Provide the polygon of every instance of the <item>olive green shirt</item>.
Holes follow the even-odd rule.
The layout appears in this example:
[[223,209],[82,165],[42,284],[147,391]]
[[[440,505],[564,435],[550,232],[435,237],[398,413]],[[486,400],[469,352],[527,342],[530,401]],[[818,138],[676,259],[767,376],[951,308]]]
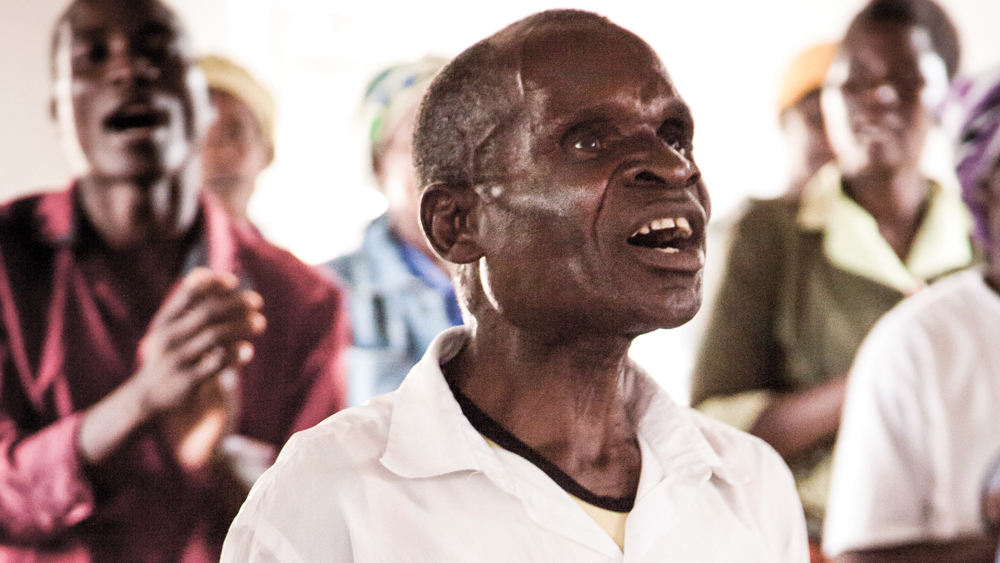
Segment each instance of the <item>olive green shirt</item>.
[[[777,199],[752,201],[735,227],[726,268],[702,344],[692,382],[692,405],[743,430],[749,430],[774,393],[806,390],[847,373],[860,344],[874,323],[907,295],[918,291],[932,280],[969,265],[973,257],[969,236],[971,222],[959,196],[929,181],[930,203],[907,260],[903,263],[880,234],[872,216],[843,193],[839,169],[828,164],[806,185],[800,200]],[[789,462],[799,486],[811,535],[818,537],[825,505],[832,442]]]

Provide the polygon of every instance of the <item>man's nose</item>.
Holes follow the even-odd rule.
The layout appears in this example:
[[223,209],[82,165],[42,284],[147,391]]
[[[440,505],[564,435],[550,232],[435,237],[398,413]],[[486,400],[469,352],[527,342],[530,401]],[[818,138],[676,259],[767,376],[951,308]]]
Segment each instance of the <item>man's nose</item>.
[[148,83],[156,80],[160,74],[160,69],[153,64],[146,56],[137,52],[126,35],[118,33],[111,36],[108,43],[109,55],[106,76],[109,83],[121,85],[131,83]]
[[688,154],[686,150],[676,148],[660,140],[654,147],[650,148],[647,157],[636,162],[626,169],[625,176],[628,182],[649,187],[684,188],[696,184],[700,179],[700,171]]

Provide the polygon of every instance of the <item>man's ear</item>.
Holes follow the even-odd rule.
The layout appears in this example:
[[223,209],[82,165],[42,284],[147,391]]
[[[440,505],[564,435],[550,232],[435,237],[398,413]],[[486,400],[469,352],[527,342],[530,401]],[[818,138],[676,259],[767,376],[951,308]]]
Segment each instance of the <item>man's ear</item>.
[[449,262],[460,264],[476,262],[483,254],[479,241],[477,213],[481,200],[472,189],[465,189],[443,184],[434,184],[424,189],[420,202],[420,219],[422,228],[432,247],[441,257]]

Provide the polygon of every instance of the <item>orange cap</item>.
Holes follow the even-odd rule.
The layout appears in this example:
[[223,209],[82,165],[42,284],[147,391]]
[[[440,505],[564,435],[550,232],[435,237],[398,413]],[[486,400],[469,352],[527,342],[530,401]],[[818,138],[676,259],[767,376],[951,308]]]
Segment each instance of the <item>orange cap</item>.
[[778,109],[779,113],[793,106],[808,93],[823,86],[826,75],[836,54],[838,46],[836,43],[822,43],[811,47],[800,53],[789,65],[782,79],[778,100]]

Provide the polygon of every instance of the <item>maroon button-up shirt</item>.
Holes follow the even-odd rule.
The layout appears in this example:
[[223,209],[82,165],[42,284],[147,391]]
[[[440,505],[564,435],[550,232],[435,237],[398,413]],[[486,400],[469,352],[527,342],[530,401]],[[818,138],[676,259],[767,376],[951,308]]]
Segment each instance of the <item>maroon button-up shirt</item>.
[[[217,560],[232,515],[215,484],[182,472],[157,429],[141,432],[115,460],[115,478],[98,480],[84,467],[76,447],[81,413],[136,373],[137,347],[157,307],[130,310],[127,284],[113,276],[99,245],[82,244],[80,213],[73,190],[30,197],[0,207],[0,562],[175,562],[206,563]],[[293,432],[313,425],[343,406],[345,394],[342,356],[350,337],[338,289],[288,253],[268,244],[254,230],[232,224],[215,205],[203,201],[186,269],[199,265],[233,273],[263,297],[267,331],[254,341],[255,357],[240,371],[240,410],[236,432],[279,448]]]

